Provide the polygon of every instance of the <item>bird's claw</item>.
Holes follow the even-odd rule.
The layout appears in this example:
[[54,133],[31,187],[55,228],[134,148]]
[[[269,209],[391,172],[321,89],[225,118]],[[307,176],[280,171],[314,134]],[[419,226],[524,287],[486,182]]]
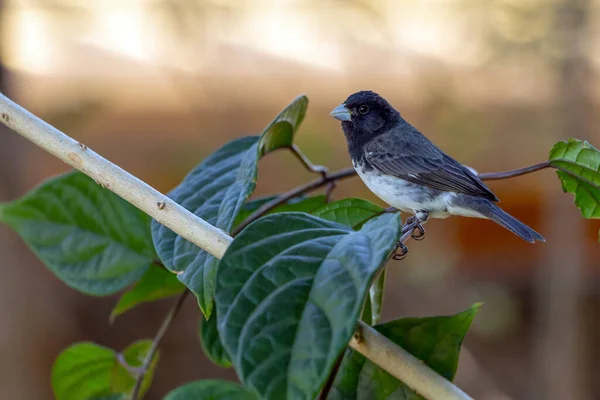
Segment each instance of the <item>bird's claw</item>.
[[398,260],[403,260],[407,256],[409,249],[401,242],[397,242],[395,252],[391,259]]
[[425,237],[425,231],[422,225],[421,224],[417,224],[413,230],[413,231],[411,235],[412,239],[419,241],[423,240]]

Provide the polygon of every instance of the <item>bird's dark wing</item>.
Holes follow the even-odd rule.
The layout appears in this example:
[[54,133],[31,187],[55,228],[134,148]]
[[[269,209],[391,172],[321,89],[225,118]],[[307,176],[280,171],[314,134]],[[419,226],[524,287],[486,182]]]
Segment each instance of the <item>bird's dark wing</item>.
[[500,201],[479,178],[467,168],[441,151],[426,138],[418,132],[418,134],[404,135],[393,131],[386,134],[378,136],[366,144],[364,148],[364,157],[374,168],[386,174],[439,190],[466,194],[485,198],[495,201]]

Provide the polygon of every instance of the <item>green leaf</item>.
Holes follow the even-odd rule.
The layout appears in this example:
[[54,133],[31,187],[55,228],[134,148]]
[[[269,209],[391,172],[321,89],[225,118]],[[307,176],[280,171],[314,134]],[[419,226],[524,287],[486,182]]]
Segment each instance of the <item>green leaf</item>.
[[[81,342],[73,345],[63,351],[56,360],[52,372],[52,385],[56,400],[76,400],[94,398],[112,398],[118,394],[129,394],[133,388],[135,381],[134,377],[118,361],[116,352],[111,349],[89,342]],[[134,368],[140,366],[151,344],[149,340],[135,342],[121,353],[129,366]],[[156,354],[145,378],[142,388],[142,393],[149,387],[157,360],[158,354]]]
[[207,356],[213,363],[226,368],[231,366],[231,362],[225,351],[218,335],[217,324],[217,319],[216,312],[213,312],[208,320],[200,319],[199,328],[199,336],[202,348]]
[[368,201],[356,198],[349,198],[324,205],[316,210],[312,212],[312,214],[324,219],[340,223],[355,229],[358,228],[368,220],[381,213],[385,210],[384,209]]
[[97,396],[109,394],[111,386],[111,374],[116,362],[114,351],[88,342],[73,344],[61,353],[55,362],[52,372],[52,385],[56,400],[77,400]]
[[203,380],[192,382],[179,387],[173,390],[166,395],[163,400],[259,400],[255,396],[242,387],[232,382],[221,380]]
[[[405,318],[374,326],[378,331],[418,358],[448,380],[452,381],[456,372],[462,342],[480,305],[476,304],[463,312],[452,316],[417,318]],[[331,400],[351,399],[366,400],[401,399],[420,400],[424,398],[417,394],[401,382],[374,364],[359,353],[351,349],[347,349],[340,368],[328,397]]]
[[123,289],[141,277],[156,257],[151,240],[149,218],[142,212],[111,192],[99,186],[91,179],[79,172],[71,172],[49,180],[20,199],[0,206],[0,220],[13,228],[51,271],[60,279],[72,288],[91,295],[108,295]]
[[289,104],[264,130],[261,136],[258,158],[260,158],[267,154],[280,148],[289,147],[293,144],[293,140],[296,133],[305,116],[308,105],[308,98],[302,94]]
[[557,173],[562,183],[563,190],[575,195],[575,203],[585,218],[600,218],[600,151],[592,146],[588,142],[570,138],[567,142],[563,141],[559,142],[553,146],[549,156],[550,164],[558,169]]
[[185,286],[177,279],[176,275],[170,272],[164,268],[156,265],[152,265],[136,284],[122,295],[111,313],[110,318],[111,323],[118,316],[138,305],[142,303],[155,301],[183,293]]
[[[304,95],[293,101],[264,131],[261,136],[251,136],[232,141],[215,152],[190,172],[180,185],[169,193],[169,197],[209,223],[229,233],[234,222],[244,203],[256,186],[257,164],[260,157],[281,147],[289,146],[305,114],[308,101]],[[214,288],[218,264],[218,260],[193,244],[183,239],[167,228],[153,220],[152,227],[152,236],[159,256],[164,265],[170,270],[177,273],[178,279],[188,287],[196,296],[202,312],[208,318],[212,312]]]
[[353,332],[373,276],[394,247],[400,232],[399,215],[383,215],[366,223],[358,233],[345,226],[302,213],[283,213],[264,217],[250,225],[233,241],[222,260],[215,294],[218,313],[218,328],[224,346],[240,378],[246,387],[259,393],[262,398],[313,398],[318,394],[337,358],[346,346]]

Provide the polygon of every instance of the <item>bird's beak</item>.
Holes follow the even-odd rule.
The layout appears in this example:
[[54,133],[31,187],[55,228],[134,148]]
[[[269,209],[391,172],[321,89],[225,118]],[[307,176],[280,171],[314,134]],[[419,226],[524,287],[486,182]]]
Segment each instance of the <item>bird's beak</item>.
[[341,104],[335,108],[331,111],[329,115],[340,121],[351,121],[351,115],[352,115],[350,111],[346,106],[345,104]]

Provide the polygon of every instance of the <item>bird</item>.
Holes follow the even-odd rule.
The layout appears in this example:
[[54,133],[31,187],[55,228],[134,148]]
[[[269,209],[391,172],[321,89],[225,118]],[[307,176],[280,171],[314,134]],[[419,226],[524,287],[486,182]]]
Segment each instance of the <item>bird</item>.
[[330,115],[340,121],[354,169],[367,187],[383,201],[402,212],[413,214],[412,220],[424,235],[422,225],[430,218],[446,218],[452,215],[489,219],[507,229],[527,242],[545,242],[544,237],[496,205],[499,201],[498,197],[481,181],[473,170],[457,161],[442,151],[404,118],[386,99],[369,89],[352,94],[341,104],[332,110]]

